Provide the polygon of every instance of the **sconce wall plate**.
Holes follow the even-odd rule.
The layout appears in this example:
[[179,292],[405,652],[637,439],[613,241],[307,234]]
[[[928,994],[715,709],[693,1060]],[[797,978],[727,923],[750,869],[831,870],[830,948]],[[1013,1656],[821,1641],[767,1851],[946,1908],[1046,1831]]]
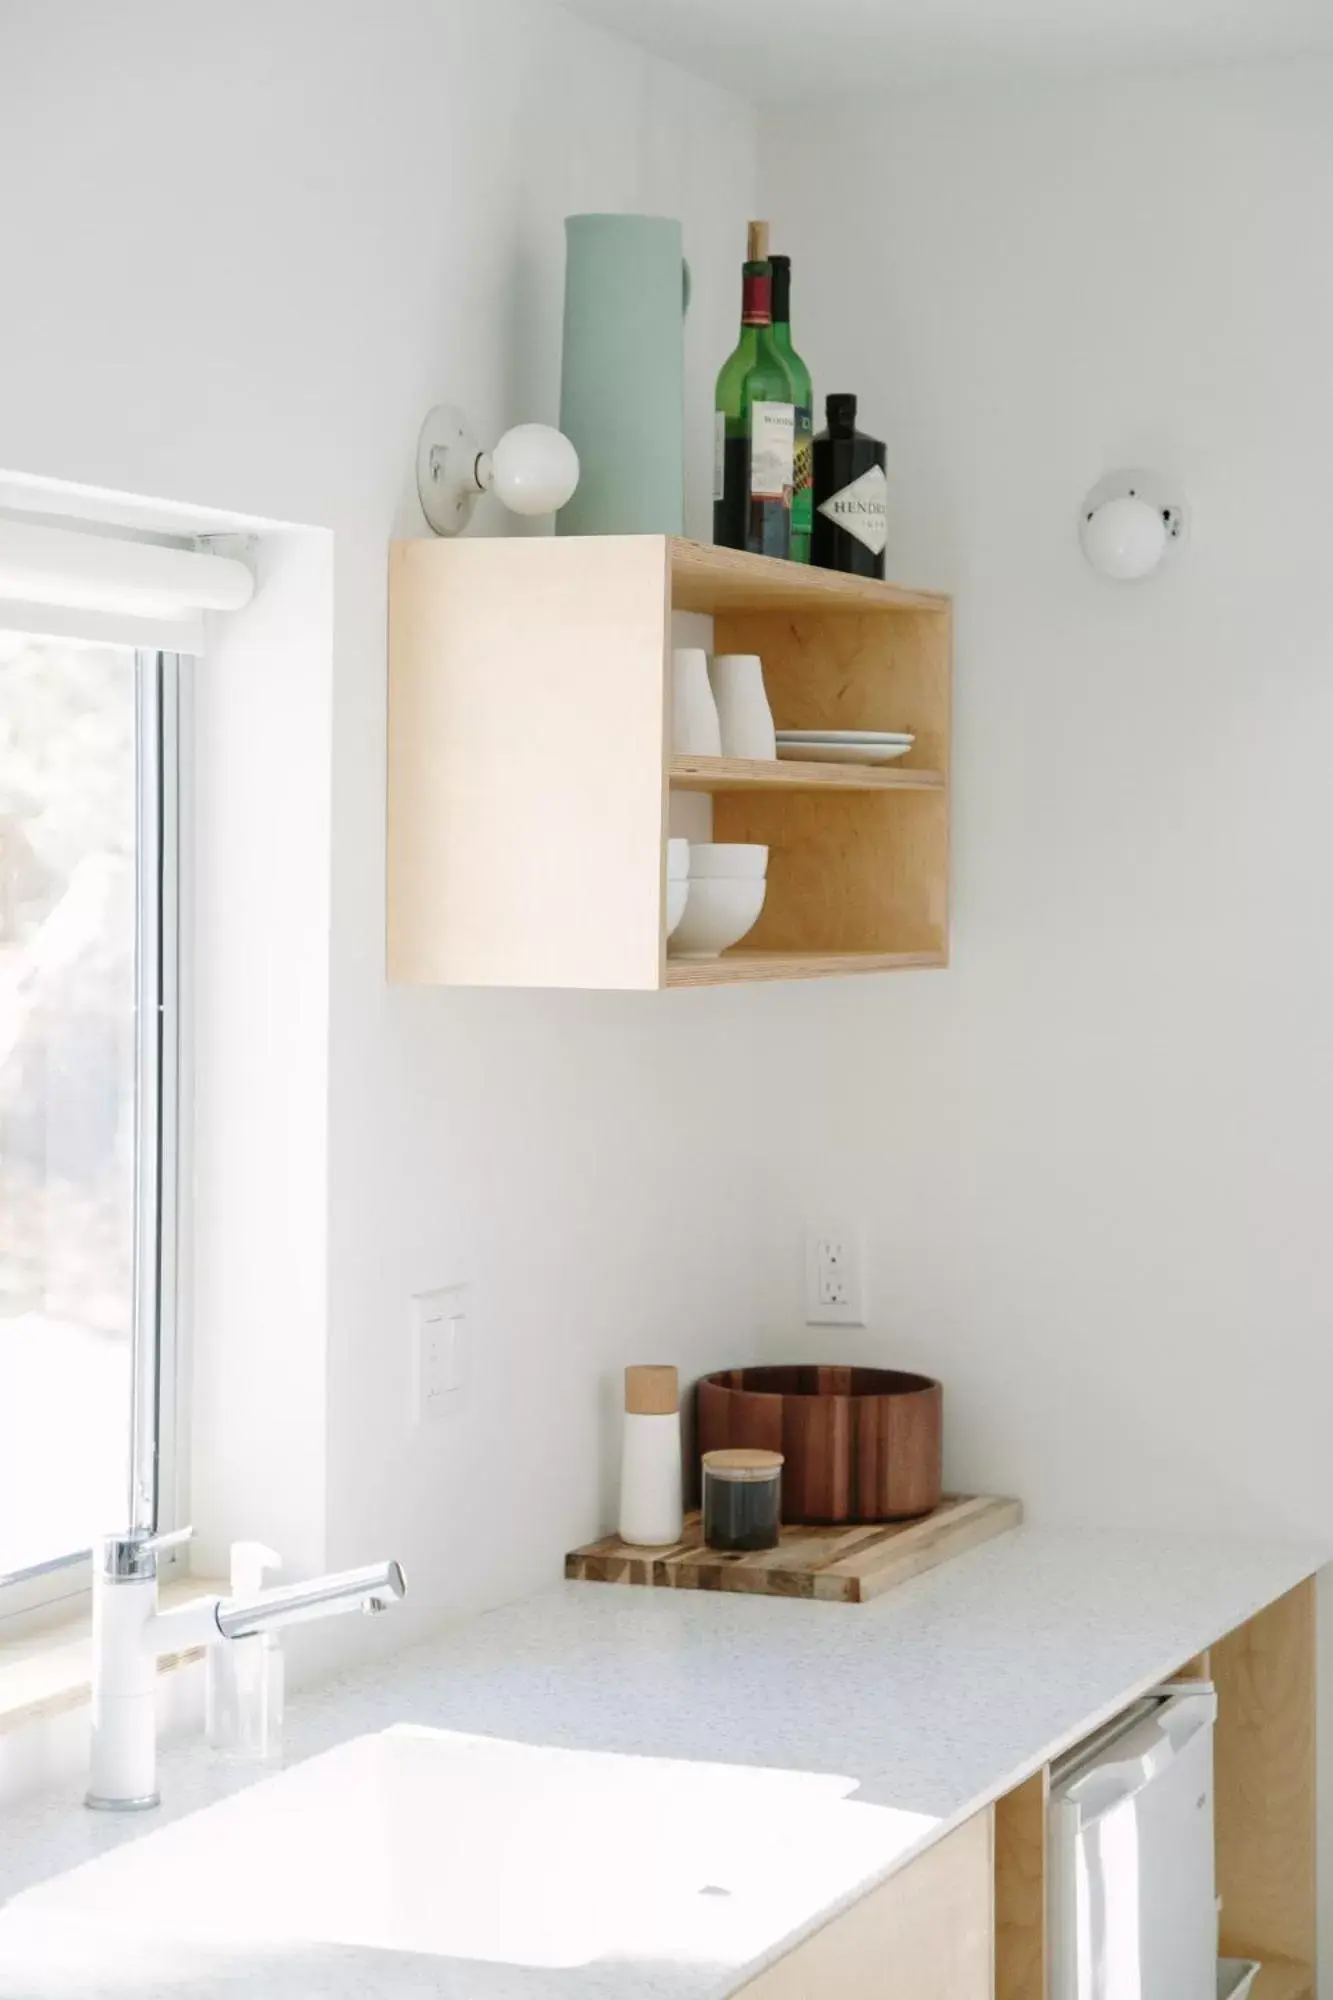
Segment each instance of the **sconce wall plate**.
[[456,536],[466,528],[485,483],[480,474],[483,455],[470,432],[462,411],[452,405],[439,405],[431,409],[422,425],[417,448],[417,484],[422,509],[432,529],[441,536]]

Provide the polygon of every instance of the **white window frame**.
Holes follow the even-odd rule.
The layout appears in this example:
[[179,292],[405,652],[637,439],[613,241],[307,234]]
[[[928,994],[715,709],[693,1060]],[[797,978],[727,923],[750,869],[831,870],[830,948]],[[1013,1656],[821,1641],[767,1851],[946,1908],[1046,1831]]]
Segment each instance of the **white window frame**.
[[[184,1519],[187,1427],[180,1421],[185,1368],[186,1176],[183,1166],[183,1092],[188,1086],[187,1025],[181,1004],[184,942],[188,935],[184,904],[189,877],[188,792],[182,778],[190,766],[192,660],[144,636],[134,648],[136,709],[136,1059],[134,1296],[130,1451],[124,1520],[106,1522],[108,1533],[122,1527],[172,1528]],[[90,1591],[90,1551],[83,1549],[0,1580],[0,1635],[12,1636],[57,1614],[75,1614]],[[41,636],[79,637],[69,621],[43,618]],[[175,1549],[161,1559],[161,1571],[187,1567],[187,1552]],[[29,629],[28,619],[10,621],[12,608],[0,602],[0,628]],[[108,635],[84,615],[84,638],[105,644]]]

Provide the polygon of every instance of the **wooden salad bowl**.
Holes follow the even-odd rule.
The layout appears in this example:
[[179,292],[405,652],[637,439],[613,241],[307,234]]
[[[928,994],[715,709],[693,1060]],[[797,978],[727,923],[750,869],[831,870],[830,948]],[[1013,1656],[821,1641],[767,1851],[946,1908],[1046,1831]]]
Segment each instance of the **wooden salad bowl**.
[[848,1524],[912,1519],[937,1508],[942,1496],[942,1385],[927,1376],[887,1369],[818,1365],[735,1368],[704,1377],[697,1386],[699,1451],[738,1446],[782,1451],[782,1517],[785,1523]]

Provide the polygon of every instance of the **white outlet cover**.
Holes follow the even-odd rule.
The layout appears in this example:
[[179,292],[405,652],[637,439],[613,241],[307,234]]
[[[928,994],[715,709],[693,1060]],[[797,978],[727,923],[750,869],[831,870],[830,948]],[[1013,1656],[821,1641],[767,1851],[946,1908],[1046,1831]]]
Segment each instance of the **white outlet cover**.
[[810,1325],[837,1325],[866,1326],[866,1304],[864,1231],[860,1226],[830,1223],[807,1229],[805,1248],[805,1324]]

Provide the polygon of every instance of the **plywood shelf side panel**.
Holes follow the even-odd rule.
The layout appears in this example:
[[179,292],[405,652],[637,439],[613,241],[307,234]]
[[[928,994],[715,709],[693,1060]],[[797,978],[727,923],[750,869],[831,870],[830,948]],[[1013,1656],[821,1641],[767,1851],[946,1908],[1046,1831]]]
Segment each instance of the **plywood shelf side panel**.
[[548,538],[408,542],[393,546],[390,576],[388,902],[390,978],[421,983],[656,989],[663,979],[667,582],[663,539],[626,537],[577,545]]
[[996,1936],[995,2000],[1047,2000],[1047,1937],[1049,1769],[1044,1769],[995,1804]]
[[1218,1890],[1222,1900],[1221,1931],[1224,1956],[1262,1960],[1285,1959],[1299,1968],[1314,1964],[1316,1952],[1315,1791],[1315,1586],[1309,1579],[1212,1647],[1209,1660],[1220,1703],[1215,1746],[1215,1789]]

